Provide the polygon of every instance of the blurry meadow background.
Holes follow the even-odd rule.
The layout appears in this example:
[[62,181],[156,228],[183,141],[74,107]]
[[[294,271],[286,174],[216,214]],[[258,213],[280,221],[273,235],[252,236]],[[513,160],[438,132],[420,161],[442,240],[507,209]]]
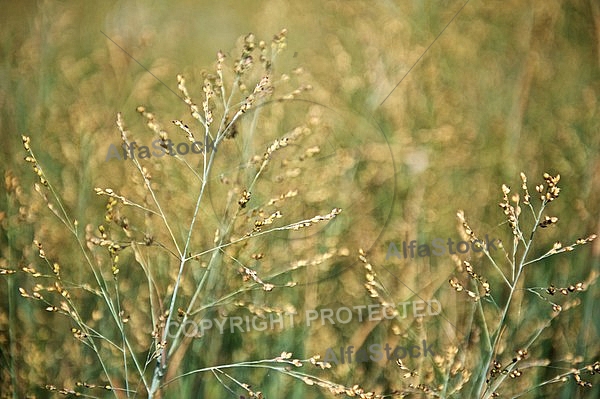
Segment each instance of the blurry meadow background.
[[[324,398],[336,395],[360,397],[451,397],[600,398],[600,316],[597,277],[600,264],[600,242],[591,238],[600,231],[600,6],[595,0],[485,1],[303,1],[236,2],[229,1],[129,2],[4,1],[0,18],[0,170],[4,178],[0,195],[0,398],[89,397]],[[123,144],[116,113],[121,113],[128,140],[149,146],[165,132],[174,143],[187,142],[185,132],[170,121],[180,120],[204,143],[208,116],[214,119],[209,131],[217,150],[173,157],[127,160],[106,159],[109,148]],[[306,311],[434,299],[443,304],[440,316],[395,315],[390,321],[360,321],[356,312],[349,323],[305,322]],[[233,317],[269,317],[295,311],[294,323],[272,329],[221,334],[216,327],[195,338],[164,339],[166,322]],[[326,366],[322,362],[327,349],[374,344],[409,345],[424,340],[434,348],[435,357]],[[386,259],[391,241],[401,250],[402,242],[482,238],[486,235],[502,240],[505,252]],[[200,115],[194,120],[178,86],[178,73]],[[530,211],[520,173],[525,173],[534,213]],[[513,238],[523,232],[521,245],[513,255]],[[588,237],[573,249],[543,257]],[[22,135],[28,136],[33,156],[24,150]],[[553,201],[539,202],[538,186]],[[538,262],[522,267],[521,257]],[[468,229],[456,215],[463,210]],[[157,360],[169,366],[157,373]]]

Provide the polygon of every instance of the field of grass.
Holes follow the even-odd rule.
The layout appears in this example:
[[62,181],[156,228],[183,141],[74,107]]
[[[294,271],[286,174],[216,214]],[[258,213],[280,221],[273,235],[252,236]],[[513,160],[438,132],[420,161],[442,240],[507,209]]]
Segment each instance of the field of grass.
[[[0,171],[5,180],[0,189],[0,398],[92,397],[105,398],[487,398],[600,398],[600,312],[599,307],[600,219],[600,7],[595,0],[484,1],[228,1],[88,2],[33,1],[5,3],[0,18]],[[357,359],[357,351],[386,344],[392,347],[430,346],[432,352],[401,359]]]

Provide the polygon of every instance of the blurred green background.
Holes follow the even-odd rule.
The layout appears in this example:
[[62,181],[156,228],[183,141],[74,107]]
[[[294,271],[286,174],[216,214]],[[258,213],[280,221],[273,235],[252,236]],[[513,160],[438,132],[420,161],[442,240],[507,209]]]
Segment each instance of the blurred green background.
[[[42,264],[31,243],[36,238],[43,241],[47,254],[75,276],[82,256],[32,188],[35,178],[24,158],[21,135],[30,135],[34,151],[72,216],[82,225],[103,223],[105,200],[94,193],[93,187],[108,187],[131,195],[139,194],[130,164],[105,161],[108,145],[121,142],[114,118],[121,111],[128,128],[148,143],[152,140],[135,108],[142,104],[165,122],[190,116],[187,108],[177,96],[176,74],[184,74],[191,96],[201,99],[203,74],[213,70],[217,51],[222,50],[232,62],[243,36],[251,32],[267,42],[284,27],[288,30],[287,48],[273,68],[279,74],[303,68],[299,81],[314,88],[300,97],[318,103],[322,119],[330,123],[330,144],[341,149],[334,163],[354,154],[351,180],[345,181],[324,158],[297,181],[303,187],[323,190],[324,201],[306,199],[299,212],[307,217],[326,213],[336,206],[346,208],[337,224],[303,240],[262,239],[232,256],[261,251],[274,253],[263,266],[265,273],[286,262],[313,257],[332,249],[344,254],[328,264],[298,272],[293,278],[303,284],[268,295],[256,291],[238,299],[280,307],[293,304],[299,311],[374,303],[363,286],[365,271],[357,260],[358,248],[363,248],[394,301],[436,298],[443,304],[444,318],[408,319],[395,323],[350,324],[312,328],[301,326],[279,332],[219,335],[191,346],[181,362],[179,373],[203,366],[274,357],[286,350],[302,358],[353,342],[386,342],[400,329],[403,336],[425,336],[442,351],[452,342],[475,360],[476,341],[463,345],[451,326],[460,326],[471,303],[448,287],[456,265],[449,257],[385,260],[389,243],[415,240],[426,243],[435,237],[460,239],[456,211],[463,208],[474,231],[510,242],[510,230],[499,207],[502,183],[518,191],[521,171],[527,174],[532,192],[544,172],[561,175],[561,197],[549,208],[560,224],[540,232],[531,257],[541,256],[556,240],[567,244],[600,230],[600,6],[595,0],[475,1],[459,1],[266,1],[90,2],[44,1],[4,2],[0,18],[0,173],[18,177],[20,190],[1,189],[0,269]],[[76,381],[102,382],[102,374],[90,353],[82,353],[61,316],[44,313],[42,304],[20,297],[18,287],[32,286],[28,275],[18,273],[0,278],[0,389],[3,397],[49,397],[43,385],[74,386]],[[563,314],[541,338],[534,357],[551,359],[554,366],[540,369],[525,378],[539,383],[555,376],[554,369],[599,360],[600,312],[594,304],[600,297],[596,285],[579,294],[581,305]],[[528,268],[528,287],[564,286],[587,279],[599,267],[600,241]],[[328,376],[337,382],[389,393],[404,386],[403,374],[393,364],[336,367]],[[327,392],[275,374],[243,371],[237,376],[271,397],[310,398],[329,397]],[[312,110],[300,101],[266,109],[265,119],[274,118],[253,142],[255,153]],[[180,199],[175,193],[187,191],[189,177],[172,165],[156,169],[174,218],[184,223],[194,198]],[[210,374],[200,374],[180,380],[165,392],[165,397],[232,397]],[[592,398],[600,395],[597,385],[585,390],[572,383],[540,387],[522,397]],[[123,270],[123,282],[131,287],[123,300],[144,309],[147,293],[135,285],[140,269]],[[517,313],[514,327],[550,310],[547,303],[529,297]],[[224,156],[236,153],[224,149],[221,167],[234,169],[238,162]],[[499,281],[483,260],[477,269],[492,282]],[[267,181],[259,194],[266,198],[278,191]],[[140,332],[141,345],[148,344],[151,326]],[[423,382],[435,385],[433,375],[422,375]],[[213,224],[202,239],[212,242]],[[174,273],[163,271],[165,288]],[[249,116],[242,126],[241,135],[252,125]],[[96,304],[86,303],[90,315]],[[222,200],[214,193],[213,204]]]

